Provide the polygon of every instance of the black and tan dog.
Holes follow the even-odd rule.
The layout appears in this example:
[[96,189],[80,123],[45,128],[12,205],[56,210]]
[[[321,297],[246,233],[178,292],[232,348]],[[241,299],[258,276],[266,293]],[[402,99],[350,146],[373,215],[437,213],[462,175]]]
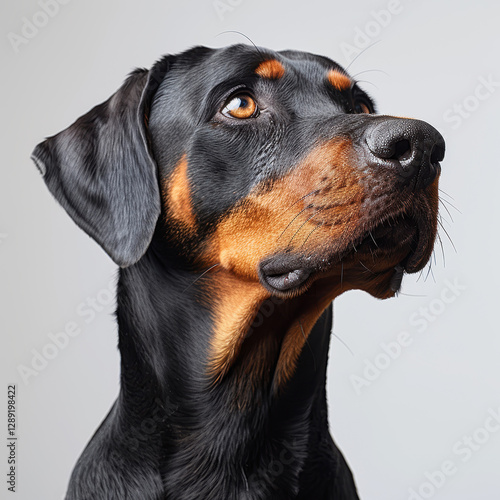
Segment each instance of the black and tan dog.
[[176,56],[165,56],[150,70],[136,70],[109,100],[93,109],[67,129],[39,145],[32,155],[51,192],[81,228],[91,235],[121,267],[118,288],[119,346],[122,360],[121,391],[117,401],[80,458],[71,478],[67,499],[220,500],[227,499],[358,499],[351,472],[328,432],[325,376],[332,319],[330,302],[346,290],[363,289],[379,299],[394,296],[405,274],[422,270],[431,255],[437,228],[439,162],[444,156],[444,141],[438,132],[425,122],[373,114],[375,105],[339,65],[324,57],[293,51],[275,52],[240,45],[221,49],[195,48]]

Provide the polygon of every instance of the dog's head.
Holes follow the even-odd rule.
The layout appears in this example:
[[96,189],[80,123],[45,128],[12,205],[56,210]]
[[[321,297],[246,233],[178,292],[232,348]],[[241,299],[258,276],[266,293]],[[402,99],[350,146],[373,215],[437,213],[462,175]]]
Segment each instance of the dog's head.
[[359,287],[380,298],[392,296],[399,288],[403,273],[420,271],[430,258],[437,228],[439,163],[444,157],[444,142],[440,134],[426,122],[375,114],[373,101],[339,65],[324,57],[293,51],[275,52],[238,45],[222,49],[195,48],[180,55],[163,57],[151,70],[137,70],[110,99],[89,112],[64,131],[37,146],[33,156],[50,190],[81,228],[98,241],[120,267],[135,264],[151,246],[162,249],[188,268],[201,271],[216,266],[207,276],[207,286],[217,294],[228,295],[227,290],[240,291],[229,300],[220,299],[218,315],[225,323],[219,327],[219,348],[228,344],[221,330],[234,331],[231,316],[247,323],[263,301],[274,295],[287,300],[313,293],[319,311],[341,291]]

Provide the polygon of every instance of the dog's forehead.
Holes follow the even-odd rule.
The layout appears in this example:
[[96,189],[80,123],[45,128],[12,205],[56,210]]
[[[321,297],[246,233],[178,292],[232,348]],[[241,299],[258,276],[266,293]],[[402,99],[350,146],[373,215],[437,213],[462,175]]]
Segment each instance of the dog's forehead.
[[[199,62],[203,65],[208,66],[215,74],[218,73],[223,76],[229,71],[234,71],[234,73],[251,71],[262,62],[271,60],[275,60],[282,63],[287,67],[303,72],[311,74],[311,71],[318,70],[318,72],[334,68],[340,67],[336,62],[326,57],[313,54],[308,52],[289,50],[275,51],[266,48],[244,45],[234,45],[218,49],[206,49],[202,51],[194,49],[198,55]],[[186,60],[187,64],[194,62],[191,58],[191,62]]]
[[[287,84],[300,86],[306,82],[311,85],[324,85],[328,81],[340,90],[345,90],[351,86],[352,82],[343,68],[332,60],[325,57],[305,52],[285,50],[277,52],[265,48],[242,45],[235,45],[219,49],[210,49],[199,47],[189,50],[177,57],[172,67],[171,73],[167,74],[166,81],[161,85],[159,93],[161,95],[177,92],[173,87],[182,87],[185,97],[207,95],[211,89],[226,82],[237,84],[239,79],[243,83],[253,80],[285,80]],[[334,73],[344,76],[343,82],[335,81],[330,77]],[[170,85],[171,92],[167,91]]]

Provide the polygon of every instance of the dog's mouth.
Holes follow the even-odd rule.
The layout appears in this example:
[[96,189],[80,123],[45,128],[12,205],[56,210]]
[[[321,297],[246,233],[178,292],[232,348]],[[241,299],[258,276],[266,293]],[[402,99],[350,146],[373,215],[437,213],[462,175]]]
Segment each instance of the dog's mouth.
[[259,268],[259,276],[262,283],[271,291],[286,292],[299,289],[304,286],[311,276],[315,271],[314,266],[310,267],[306,265],[305,259],[295,255],[285,253],[276,255],[262,262]]
[[415,273],[422,269],[427,263],[432,252],[435,234],[435,230],[428,217],[419,217],[403,213],[385,219],[364,230],[360,230],[358,234],[346,241],[324,246],[318,253],[300,254],[293,251],[284,251],[264,259],[259,266],[259,277],[262,284],[273,293],[281,295],[294,295],[302,292],[318,277],[334,274],[339,275],[350,268],[357,266],[364,270],[367,277],[393,270],[393,275],[390,281],[390,289],[394,292],[399,291],[404,273]]

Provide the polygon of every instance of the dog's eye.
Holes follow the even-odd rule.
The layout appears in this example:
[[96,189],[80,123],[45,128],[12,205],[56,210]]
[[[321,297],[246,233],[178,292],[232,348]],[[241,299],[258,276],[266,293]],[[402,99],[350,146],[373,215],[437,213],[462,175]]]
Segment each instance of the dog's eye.
[[355,113],[362,114],[369,114],[372,112],[371,111],[368,105],[364,102],[360,100],[358,100],[354,102],[354,109]]
[[221,111],[224,116],[240,119],[244,119],[251,118],[257,115],[259,110],[255,101],[249,94],[245,93],[241,93],[237,95],[230,98],[226,103]]

